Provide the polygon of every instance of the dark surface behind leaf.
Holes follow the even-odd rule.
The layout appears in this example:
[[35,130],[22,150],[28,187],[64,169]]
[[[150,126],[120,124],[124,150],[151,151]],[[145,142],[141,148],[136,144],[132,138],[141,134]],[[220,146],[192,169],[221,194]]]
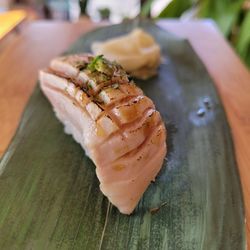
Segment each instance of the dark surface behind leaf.
[[[139,25],[152,34],[161,45],[163,58],[158,76],[146,81],[136,81],[147,95],[152,98],[166,123],[168,131],[168,155],[163,167],[155,182],[148,188],[132,216],[121,215],[116,208],[109,205],[108,201],[99,190],[99,183],[95,175],[95,167],[72,137],[64,134],[63,127],[56,118],[49,103],[37,87],[25,111],[17,133],[0,164],[0,249],[100,249],[166,249],[189,250],[212,249],[239,250],[245,247],[244,216],[240,186],[230,133],[222,106],[219,100],[212,82],[201,62],[187,41],[179,39],[161,30],[151,23],[146,21],[141,22],[136,21],[96,30],[82,37],[69,49],[68,53],[88,51],[92,42],[123,34]],[[201,107],[206,113],[198,117],[197,112]],[[161,208],[152,214],[150,209]]]

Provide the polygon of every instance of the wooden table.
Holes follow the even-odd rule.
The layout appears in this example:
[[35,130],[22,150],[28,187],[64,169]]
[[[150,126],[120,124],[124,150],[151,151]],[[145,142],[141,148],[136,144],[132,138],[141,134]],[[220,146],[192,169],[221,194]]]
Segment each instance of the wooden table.
[[[223,102],[228,119],[232,132],[235,148],[238,166],[242,184],[246,210],[248,243],[250,240],[250,131],[250,73],[211,22],[205,21],[187,22],[183,23],[179,21],[171,20],[167,21],[163,20],[158,22],[160,26],[181,36],[188,38],[194,48],[206,66],[214,81]],[[30,23],[25,29],[23,33],[20,34],[7,45],[0,55],[0,155],[3,154],[6,148],[15,132],[17,126],[22,112],[29,97],[36,83],[38,69],[46,66],[51,58],[64,51],[81,33],[86,32],[93,28],[94,24],[85,19],[80,22],[72,24],[60,22],[47,22],[43,21]]]

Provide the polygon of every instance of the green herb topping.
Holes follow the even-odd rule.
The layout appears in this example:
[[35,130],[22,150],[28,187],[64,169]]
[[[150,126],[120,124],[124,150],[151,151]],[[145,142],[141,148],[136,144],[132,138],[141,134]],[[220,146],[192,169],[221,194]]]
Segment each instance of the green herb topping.
[[103,61],[103,55],[99,55],[95,57],[90,61],[90,62],[87,67],[91,72],[92,70],[92,72],[97,70],[97,68],[96,68],[98,63],[99,61],[99,63]]
[[97,71],[101,73],[103,73],[111,77],[116,69],[116,65],[113,63],[107,60],[102,56],[104,55],[99,55],[95,57],[94,57],[90,62],[87,67],[91,72]]

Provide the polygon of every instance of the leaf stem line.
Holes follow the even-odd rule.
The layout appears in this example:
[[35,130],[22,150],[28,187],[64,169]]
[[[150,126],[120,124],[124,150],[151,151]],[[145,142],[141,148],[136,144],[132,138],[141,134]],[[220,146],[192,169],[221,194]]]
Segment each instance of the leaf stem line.
[[108,205],[106,213],[105,222],[101,237],[99,246],[99,250],[101,250],[103,241],[106,228],[108,220],[109,213],[111,205],[110,201],[109,203],[108,201]]

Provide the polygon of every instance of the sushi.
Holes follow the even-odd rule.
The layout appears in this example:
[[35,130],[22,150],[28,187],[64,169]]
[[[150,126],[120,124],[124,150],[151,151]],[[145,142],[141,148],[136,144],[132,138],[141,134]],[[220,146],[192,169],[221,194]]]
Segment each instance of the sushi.
[[113,205],[117,207],[121,213],[131,214],[137,205],[144,192],[157,175],[161,168],[166,154],[166,130],[160,114],[156,109],[151,99],[144,95],[142,90],[136,86],[122,67],[117,63],[109,61],[100,55],[95,57],[90,54],[76,54],[56,58],[51,61],[49,67],[40,71],[39,76],[41,89],[52,105],[58,119],[64,124],[65,132],[72,135],[75,141],[79,143],[96,166],[96,173],[100,183],[100,189]]

